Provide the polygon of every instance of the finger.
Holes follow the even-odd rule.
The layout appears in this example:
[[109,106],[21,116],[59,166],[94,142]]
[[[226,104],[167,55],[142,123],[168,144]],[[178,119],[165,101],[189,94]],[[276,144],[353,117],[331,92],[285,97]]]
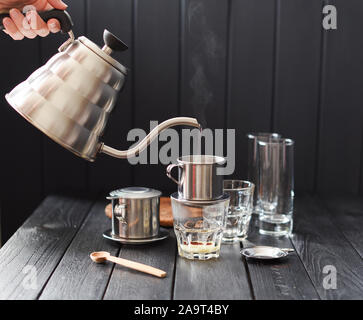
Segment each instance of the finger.
[[24,36],[17,28],[15,24],[9,17],[3,19],[3,24],[8,34],[15,40],[21,40],[25,37]]
[[63,2],[64,1],[58,0],[48,0],[48,2],[52,7],[56,9],[63,10],[67,9],[68,5]]
[[38,35],[42,37],[44,37],[48,35],[49,33],[48,25],[44,22],[35,10],[30,10],[32,11],[27,12],[26,17],[29,23],[32,30]]
[[26,37],[32,39],[36,37],[37,35],[34,31],[30,30],[30,26],[27,21],[27,20],[21,12],[17,9],[11,9],[10,12],[10,16],[19,31]]
[[61,27],[59,21],[56,19],[50,19],[47,23],[48,27],[50,31],[50,32],[55,33],[59,32],[61,29]]

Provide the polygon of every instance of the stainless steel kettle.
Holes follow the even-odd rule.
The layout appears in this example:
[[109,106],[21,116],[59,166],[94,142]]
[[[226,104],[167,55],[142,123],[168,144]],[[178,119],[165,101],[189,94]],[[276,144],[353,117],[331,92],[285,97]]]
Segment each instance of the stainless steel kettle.
[[104,40],[105,44],[102,49],[90,40],[83,36],[75,39],[72,30],[73,24],[68,12],[59,10],[51,10],[40,14],[45,21],[56,17],[61,23],[62,32],[69,34],[70,38],[59,48],[59,52],[54,56],[43,66],[37,70],[26,80],[14,88],[6,97],[9,104],[28,121],[52,139],[77,155],[89,161],[94,161],[98,153],[102,152],[118,158],[125,158],[135,156],[148,146],[153,139],[164,129],[178,125],[189,125],[195,127],[200,127],[196,119],[184,117],[175,118],[165,121],[151,131],[149,135],[134,148],[124,151],[114,149],[103,144],[99,139],[103,133],[109,116],[115,104],[118,94],[125,82],[127,70],[123,65],[111,57],[111,52],[127,50],[127,46],[119,39],[107,30],[104,31]]

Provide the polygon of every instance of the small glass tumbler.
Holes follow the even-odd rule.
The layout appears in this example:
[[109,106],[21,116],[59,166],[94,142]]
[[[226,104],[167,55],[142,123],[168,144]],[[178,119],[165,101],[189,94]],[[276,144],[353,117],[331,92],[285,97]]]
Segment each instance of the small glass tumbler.
[[238,180],[224,180],[224,193],[229,194],[230,200],[228,212],[226,217],[225,228],[223,234],[223,242],[231,243],[242,240],[247,237],[253,206],[254,184],[248,181]]
[[[247,178],[248,180],[255,184],[256,191],[259,189],[259,175],[258,152],[258,141],[270,142],[277,139],[281,139],[281,135],[277,133],[269,133],[262,132],[258,133],[251,133],[247,134],[248,142],[248,150],[247,157],[248,155]],[[254,192],[253,207],[254,207],[253,212],[259,214],[256,212],[257,206],[256,208],[257,200],[257,192]]]
[[229,197],[226,193],[219,200],[203,201],[189,201],[178,197],[178,193],[171,194],[171,200],[174,224],[174,230],[177,238],[178,252],[180,256],[188,259],[205,260],[219,257],[222,237],[226,214],[228,209],[229,201]]
[[257,190],[257,202],[256,207],[259,214],[259,233],[264,234],[278,236],[289,235],[292,231],[292,223],[294,192],[294,141],[290,139],[276,139],[272,141],[258,141],[257,155],[259,170],[259,186]]

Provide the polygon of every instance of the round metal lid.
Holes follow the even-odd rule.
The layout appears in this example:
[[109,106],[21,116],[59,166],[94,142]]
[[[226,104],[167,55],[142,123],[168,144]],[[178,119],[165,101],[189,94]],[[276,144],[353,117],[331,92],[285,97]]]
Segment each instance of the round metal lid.
[[127,74],[127,69],[120,63],[102,50],[100,47],[90,40],[83,36],[80,36],[78,39],[81,43],[87,47],[92,51],[99,56],[105,61],[110,64],[125,75]]
[[159,191],[154,189],[143,187],[125,187],[127,188],[123,188],[115,190],[111,192],[110,191],[110,196],[113,197],[131,199],[143,199],[156,197],[160,197],[162,193]]
[[245,248],[240,251],[242,255],[249,258],[258,259],[262,259],[266,260],[273,259],[278,259],[284,257],[286,257],[290,252],[294,252],[294,249],[288,248],[281,248],[266,246],[255,246],[253,247]]
[[208,165],[217,164],[222,165],[226,163],[226,159],[222,157],[218,156],[210,155],[189,155],[187,156],[183,156],[177,159],[177,163],[188,164]]

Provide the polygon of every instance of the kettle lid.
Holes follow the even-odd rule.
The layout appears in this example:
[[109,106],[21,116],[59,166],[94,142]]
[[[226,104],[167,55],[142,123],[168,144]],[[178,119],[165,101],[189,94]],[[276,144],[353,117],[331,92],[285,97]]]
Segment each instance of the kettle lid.
[[102,49],[92,41],[83,36],[79,37],[78,40],[84,45],[92,51],[125,75],[127,74],[127,69],[123,65],[110,56],[113,51],[124,51],[128,49],[128,46],[117,37],[107,30],[105,28],[104,32],[103,37],[105,44]]

